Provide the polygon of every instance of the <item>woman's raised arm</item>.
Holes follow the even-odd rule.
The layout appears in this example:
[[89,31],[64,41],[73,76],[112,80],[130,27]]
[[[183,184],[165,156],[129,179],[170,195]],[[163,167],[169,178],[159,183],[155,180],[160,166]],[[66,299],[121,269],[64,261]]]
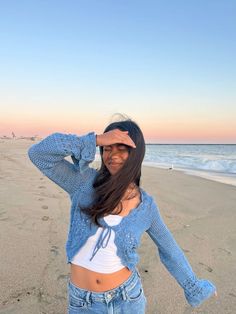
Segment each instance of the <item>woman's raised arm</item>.
[[[50,179],[57,184],[72,196],[82,183],[90,177],[96,170],[88,167],[89,163],[94,160],[96,151],[96,136],[94,131],[83,136],[79,136],[71,134],[54,133],[45,138],[38,143],[34,144],[29,148],[28,153],[30,159],[39,170]],[[71,156],[73,163],[65,160],[65,156]]]

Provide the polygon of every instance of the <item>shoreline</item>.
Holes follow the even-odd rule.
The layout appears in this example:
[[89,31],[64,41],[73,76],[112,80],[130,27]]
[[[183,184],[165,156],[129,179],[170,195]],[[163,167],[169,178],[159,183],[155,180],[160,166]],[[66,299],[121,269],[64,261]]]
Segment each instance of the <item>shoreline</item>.
[[170,168],[163,166],[164,167],[154,164],[156,163],[145,162],[142,164],[146,167],[169,170],[172,171],[172,170],[181,172],[187,174],[185,175],[190,175],[210,180],[211,181],[217,182],[233,186],[236,186],[236,174],[229,174],[217,172],[200,170],[198,169],[194,169],[180,168],[176,167]]
[[[175,171],[183,173],[189,176],[189,175],[192,176],[205,179],[211,181],[220,183],[235,187],[236,187],[236,174],[230,174],[215,172],[211,172],[207,171],[190,169],[184,168],[180,168],[176,167],[170,168],[167,166],[160,166],[154,163],[144,161],[143,163],[143,167],[151,168],[170,171]],[[93,163],[100,163],[100,156],[96,154],[96,158]]]

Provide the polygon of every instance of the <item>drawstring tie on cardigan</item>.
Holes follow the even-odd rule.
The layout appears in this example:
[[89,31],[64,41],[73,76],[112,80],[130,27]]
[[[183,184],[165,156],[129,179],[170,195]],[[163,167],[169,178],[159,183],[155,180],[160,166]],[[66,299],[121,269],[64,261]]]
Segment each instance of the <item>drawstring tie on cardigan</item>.
[[108,244],[111,234],[112,229],[109,225],[107,228],[103,228],[103,229],[96,244],[91,257],[90,260],[91,262],[92,260],[100,248],[106,248],[106,247]]

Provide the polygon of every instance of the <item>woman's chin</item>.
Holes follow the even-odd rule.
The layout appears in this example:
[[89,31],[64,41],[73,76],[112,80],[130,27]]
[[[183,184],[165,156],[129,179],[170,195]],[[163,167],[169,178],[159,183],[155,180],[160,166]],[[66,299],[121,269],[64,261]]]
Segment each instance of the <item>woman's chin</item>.
[[111,164],[106,166],[110,174],[113,175],[117,173],[118,171],[119,173],[119,170],[123,167],[119,164],[113,164],[113,165]]

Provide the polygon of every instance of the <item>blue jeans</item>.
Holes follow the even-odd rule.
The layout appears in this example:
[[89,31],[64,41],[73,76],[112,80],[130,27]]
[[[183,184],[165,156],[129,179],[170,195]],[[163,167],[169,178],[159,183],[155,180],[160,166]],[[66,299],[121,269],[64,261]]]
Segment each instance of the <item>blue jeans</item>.
[[69,278],[68,283],[68,314],[72,314],[83,313],[90,314],[94,313],[101,314],[144,314],[145,312],[146,298],[144,294],[140,276],[138,270],[132,272],[129,278],[118,287],[104,292],[95,292],[82,289],[74,285]]

